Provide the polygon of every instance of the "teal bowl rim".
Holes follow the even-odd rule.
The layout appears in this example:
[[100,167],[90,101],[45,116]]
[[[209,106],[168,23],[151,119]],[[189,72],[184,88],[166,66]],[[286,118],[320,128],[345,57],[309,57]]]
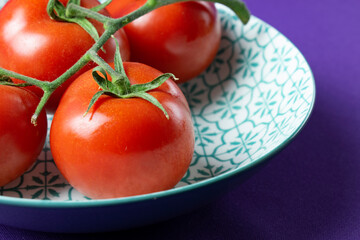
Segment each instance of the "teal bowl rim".
[[[46,208],[77,208],[100,207],[132,203],[162,198],[198,189],[226,179],[241,173],[260,164],[266,160],[272,157],[288,145],[303,128],[307,123],[314,108],[316,92],[315,80],[311,69],[306,59],[298,48],[285,36],[275,28],[268,24],[268,25],[276,30],[282,36],[288,40],[300,54],[303,57],[312,77],[313,96],[309,110],[303,121],[293,133],[279,145],[263,156],[242,167],[232,170],[228,172],[202,181],[197,183],[168,190],[135,196],[107,199],[96,199],[88,201],[53,201],[33,199],[27,199],[4,196],[0,196],[0,205],[5,205],[21,207]],[[267,24],[266,22],[257,17],[252,16],[263,22]]]

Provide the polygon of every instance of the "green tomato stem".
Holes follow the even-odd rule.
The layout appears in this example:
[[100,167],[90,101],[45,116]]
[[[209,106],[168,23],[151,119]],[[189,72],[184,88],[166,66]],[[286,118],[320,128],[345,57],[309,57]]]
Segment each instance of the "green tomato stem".
[[104,24],[112,20],[112,18],[110,18],[99,13],[90,9],[85,8],[71,3],[67,7],[66,14],[70,17],[84,17],[93,19],[100,22]]
[[24,81],[32,85],[37,86],[41,88],[45,87],[45,86],[49,85],[49,82],[46,82],[38,80],[34,78],[30,77],[20,74],[17,73],[12,71],[1,68],[0,69],[0,75],[6,76],[20,80]]
[[36,126],[37,124],[37,119],[51,95],[55,89],[47,89],[43,91],[45,92],[44,93],[36,109],[34,114],[32,115],[31,119],[31,123]]
[[120,77],[121,77],[119,73],[117,72],[105,61],[94,51],[90,51],[89,54],[92,60],[93,61],[101,67],[106,70],[106,71],[111,77],[113,79]]

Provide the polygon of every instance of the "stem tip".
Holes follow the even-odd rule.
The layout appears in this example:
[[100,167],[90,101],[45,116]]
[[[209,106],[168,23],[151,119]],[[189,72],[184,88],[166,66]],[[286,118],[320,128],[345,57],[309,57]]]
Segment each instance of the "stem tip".
[[35,114],[31,117],[31,123],[35,126],[37,126],[37,120],[38,116],[39,115]]

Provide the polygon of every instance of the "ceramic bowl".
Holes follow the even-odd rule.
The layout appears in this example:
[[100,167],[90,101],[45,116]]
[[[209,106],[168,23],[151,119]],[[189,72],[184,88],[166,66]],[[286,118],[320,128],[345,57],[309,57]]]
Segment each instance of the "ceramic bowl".
[[230,186],[237,185],[250,176],[272,156],[287,145],[303,127],[310,115],[315,100],[315,89],[313,76],[309,66],[300,51],[283,35],[266,23],[253,16],[245,27],[230,10],[217,4],[221,20],[223,35],[217,56],[205,72],[181,87],[190,105],[195,132],[195,150],[191,165],[181,182],[173,189],[161,192],[131,197],[102,200],[92,200],[81,195],[61,176],[55,165],[47,142],[36,163],[22,176],[4,187],[0,187],[0,223],[26,229],[55,232],[90,232],[119,230],[148,224],[167,219],[189,211],[222,194]]

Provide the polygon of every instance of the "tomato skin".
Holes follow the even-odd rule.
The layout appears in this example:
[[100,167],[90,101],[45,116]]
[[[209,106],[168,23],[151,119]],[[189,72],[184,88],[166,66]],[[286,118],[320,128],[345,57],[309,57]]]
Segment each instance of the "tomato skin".
[[[63,22],[58,22],[50,19],[46,11],[47,0],[27,1],[29,0],[10,0],[3,8],[0,12],[0,67],[17,72],[18,73],[45,81],[53,81],[68,69],[94,44],[94,41],[87,32],[78,25],[73,23]],[[87,65],[55,91],[46,106],[47,110],[54,112],[64,91],[77,76],[89,69],[95,66],[93,63]],[[127,37],[123,30],[116,32],[115,36],[120,42],[123,59],[129,59],[129,47]],[[104,46],[106,53],[99,51],[99,55],[109,62],[112,62],[115,50],[115,43],[112,38]],[[84,1],[84,7],[92,7],[99,3],[97,0],[88,0]],[[104,31],[100,23],[93,21],[92,22],[100,34]],[[40,97],[43,95],[42,90],[36,87],[29,88]],[[67,0],[61,0],[65,4]],[[22,82],[18,80],[13,80],[16,82]]]
[[[178,183],[186,172],[191,161],[194,149],[194,135],[189,107],[181,91],[173,81],[169,79],[158,88],[149,92],[153,96],[164,106],[170,117],[169,121],[161,110],[145,100],[138,98],[124,99],[102,96],[95,104],[87,115],[83,117],[92,97],[99,89],[89,71],[80,76],[67,90],[54,116],[50,133],[50,141],[53,157],[58,168],[71,185],[88,197],[95,198],[109,198],[122,197],[142,194],[170,189]],[[132,84],[148,82],[159,76],[160,72],[148,66],[138,63],[124,63],[125,70]]]
[[[176,83],[182,83],[198,75],[210,65],[217,53],[221,38],[221,30],[220,21],[214,3],[194,1],[185,2],[168,5],[155,10],[136,20],[126,25],[124,29],[128,37],[130,43],[131,57],[131,61],[141,62],[151,66],[163,72],[169,72],[174,73],[180,80]],[[141,0],[114,0],[107,8],[112,17],[118,17],[123,16],[143,5],[147,1]]]
[[41,151],[45,141],[47,130],[47,121],[45,111],[42,111],[38,118],[37,124],[35,127],[31,122],[31,118],[37,106],[39,99],[35,94],[27,90],[8,86],[0,85],[0,186],[3,186],[20,176],[33,164]]

